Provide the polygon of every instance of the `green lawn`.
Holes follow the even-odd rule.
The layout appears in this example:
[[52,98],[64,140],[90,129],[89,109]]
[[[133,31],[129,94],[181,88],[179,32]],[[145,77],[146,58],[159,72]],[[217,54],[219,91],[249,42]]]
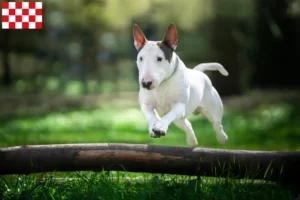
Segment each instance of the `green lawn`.
[[[158,139],[151,138],[148,133],[148,127],[144,118],[139,108],[131,107],[122,109],[120,108],[110,108],[104,109],[69,111],[64,113],[60,112],[49,113],[41,116],[16,116],[8,118],[4,117],[0,117],[0,146],[39,144],[64,143],[98,143],[115,142],[153,144],[159,145],[182,146],[186,146],[185,133],[173,125],[171,125],[166,136]],[[219,145],[216,140],[214,131],[207,119],[202,116],[195,116],[191,117],[191,121],[198,139],[199,147],[209,147],[233,149],[262,150],[300,150],[300,129],[299,125],[300,121],[300,117],[293,106],[285,104],[279,104],[275,105],[264,106],[248,111],[231,111],[226,108],[223,120],[223,126],[229,137],[228,143],[224,145]]]
[[[291,199],[297,199],[297,195],[286,188],[281,186],[248,180],[237,180],[202,177],[200,181],[194,177],[178,176],[117,172],[76,172],[72,173],[52,173],[21,176],[1,176],[0,181],[0,199],[225,199],[256,199],[276,199],[280,200]],[[8,117],[0,116],[0,147],[19,145],[65,143],[135,143],[176,146],[186,146],[185,134],[174,126],[170,127],[166,136],[158,139],[150,138],[147,125],[139,109],[133,106],[120,109],[120,106],[101,109],[68,111],[64,112],[51,112],[47,114],[38,116],[19,115]],[[218,145],[211,124],[202,116],[191,117],[191,121],[197,136],[200,147],[255,150],[284,150],[291,151],[300,150],[300,118],[297,108],[289,104],[275,104],[262,106],[249,110],[242,111],[226,109],[223,121],[223,126],[229,137],[228,143],[224,145]]]

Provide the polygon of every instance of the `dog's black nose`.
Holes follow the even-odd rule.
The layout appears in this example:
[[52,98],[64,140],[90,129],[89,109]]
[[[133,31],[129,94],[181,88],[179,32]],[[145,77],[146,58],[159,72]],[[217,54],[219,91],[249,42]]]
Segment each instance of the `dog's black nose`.
[[148,82],[142,81],[142,86],[145,88],[149,89],[152,84],[152,82],[150,81]]

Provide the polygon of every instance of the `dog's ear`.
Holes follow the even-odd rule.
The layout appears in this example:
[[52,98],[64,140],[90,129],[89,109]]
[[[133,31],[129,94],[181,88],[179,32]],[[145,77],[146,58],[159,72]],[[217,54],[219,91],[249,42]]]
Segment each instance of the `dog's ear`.
[[134,44],[137,50],[141,49],[144,45],[147,40],[144,35],[142,31],[137,24],[134,24],[133,30]]
[[168,28],[166,32],[162,41],[163,43],[172,49],[175,50],[177,46],[178,42],[178,36],[176,28],[174,24],[175,23],[171,23]]

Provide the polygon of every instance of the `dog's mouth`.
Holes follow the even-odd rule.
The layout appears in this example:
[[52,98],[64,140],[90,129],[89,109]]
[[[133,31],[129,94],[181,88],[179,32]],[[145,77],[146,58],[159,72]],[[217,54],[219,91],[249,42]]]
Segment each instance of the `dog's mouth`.
[[147,87],[140,86],[143,88],[147,90],[151,90],[155,88],[153,86]]

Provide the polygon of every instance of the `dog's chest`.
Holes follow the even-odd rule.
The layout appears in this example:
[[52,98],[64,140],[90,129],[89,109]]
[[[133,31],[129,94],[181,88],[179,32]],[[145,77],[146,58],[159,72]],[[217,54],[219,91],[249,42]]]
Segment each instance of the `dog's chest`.
[[162,116],[166,114],[171,110],[172,106],[171,101],[170,103],[170,98],[168,96],[162,95],[160,95],[156,97],[155,106],[155,108],[157,112],[160,116]]
[[155,108],[157,112],[160,116],[162,116],[168,113],[171,109],[173,104],[178,101],[180,95],[178,90],[174,89],[172,90],[171,91],[169,87],[168,89],[161,89],[156,91],[153,96],[155,98],[154,100],[155,104]]

